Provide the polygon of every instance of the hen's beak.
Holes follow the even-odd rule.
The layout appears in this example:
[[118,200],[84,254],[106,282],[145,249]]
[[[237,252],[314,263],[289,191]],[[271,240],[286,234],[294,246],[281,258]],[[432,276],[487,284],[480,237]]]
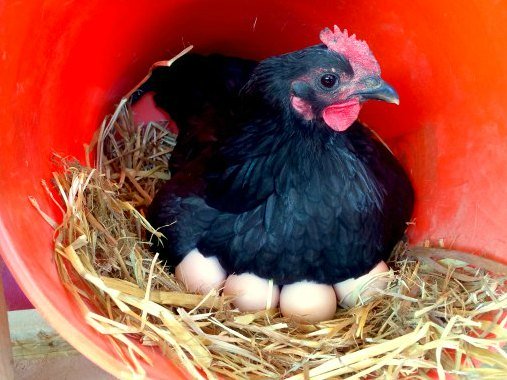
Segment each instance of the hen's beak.
[[393,103],[399,106],[399,97],[397,93],[393,87],[379,77],[372,77],[366,78],[363,82],[363,86],[364,86],[361,90],[354,93],[353,96],[358,96],[363,101],[372,99],[385,101],[389,103]]

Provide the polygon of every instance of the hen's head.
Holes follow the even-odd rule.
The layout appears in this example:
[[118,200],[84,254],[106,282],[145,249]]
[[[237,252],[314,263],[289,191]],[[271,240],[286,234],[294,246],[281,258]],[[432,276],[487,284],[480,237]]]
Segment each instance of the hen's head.
[[262,93],[263,98],[275,106],[280,106],[286,111],[305,121],[323,120],[334,131],[344,131],[357,119],[362,103],[367,100],[376,99],[398,104],[399,100],[396,91],[381,78],[379,65],[365,42],[357,40],[354,34],[349,36],[346,30],[342,32],[336,25],[333,31],[326,29],[321,32],[320,37],[323,44],[314,46],[298,51],[270,58],[260,63],[247,86],[247,91],[255,90]]

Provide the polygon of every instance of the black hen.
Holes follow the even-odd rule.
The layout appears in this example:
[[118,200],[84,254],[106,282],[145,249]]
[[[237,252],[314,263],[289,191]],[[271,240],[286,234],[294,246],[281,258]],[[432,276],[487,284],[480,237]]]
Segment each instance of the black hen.
[[[196,248],[205,256],[216,256],[228,273],[253,273],[281,285],[306,280],[330,285],[366,273],[380,261],[387,258],[395,244],[401,239],[412,212],[414,197],[409,179],[393,155],[360,122],[354,122],[362,102],[368,99],[378,99],[397,102],[397,95],[381,78],[377,66],[357,60],[364,52],[349,56],[335,49],[330,43],[267,59],[256,67],[239,99],[227,99],[234,111],[239,101],[244,102],[238,117],[244,122],[234,123],[226,116],[225,135],[230,135],[206,166],[204,175],[180,172],[161,189],[150,206],[148,218],[168,239],[155,249],[171,264],[176,266],[188,252]],[[214,128],[216,120],[210,120],[209,128]]]

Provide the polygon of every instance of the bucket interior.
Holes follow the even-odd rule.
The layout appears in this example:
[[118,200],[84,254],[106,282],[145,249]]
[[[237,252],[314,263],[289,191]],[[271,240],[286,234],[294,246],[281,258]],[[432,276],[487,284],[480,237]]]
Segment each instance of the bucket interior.
[[[117,357],[107,337],[99,335],[85,323],[73,299],[60,284],[53,261],[51,229],[30,205],[28,196],[35,197],[43,209],[58,220],[58,212],[42,188],[41,179],[50,180],[53,153],[83,158],[83,144],[89,141],[105,115],[113,111],[115,103],[143,77],[154,61],[171,58],[191,43],[199,53],[215,52],[255,59],[299,49],[318,43],[318,33],[324,27],[337,24],[366,40],[381,65],[383,77],[397,89],[401,102],[400,107],[372,102],[366,104],[360,118],[384,139],[402,162],[413,180],[417,199],[413,225],[410,229],[411,244],[419,244],[426,240],[485,255],[507,263],[507,207],[505,193],[507,186],[507,48],[507,5],[496,1],[429,1],[421,2],[361,0],[352,1],[320,0],[309,2],[279,1],[141,1],[136,2],[84,0],[19,2],[7,0],[0,8],[0,121],[2,128],[0,139],[0,200],[0,246],[4,260],[31,301],[64,337],[92,360],[116,376],[125,377],[129,370]],[[142,348],[152,356],[156,366],[145,366],[150,378],[177,378],[181,373],[157,352]]]

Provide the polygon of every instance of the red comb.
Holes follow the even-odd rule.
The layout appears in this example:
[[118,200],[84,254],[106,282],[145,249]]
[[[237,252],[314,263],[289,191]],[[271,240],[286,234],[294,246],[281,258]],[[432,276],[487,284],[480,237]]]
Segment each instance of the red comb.
[[367,70],[375,73],[380,74],[380,68],[376,60],[365,41],[358,40],[354,34],[349,36],[347,30],[340,31],[339,27],[335,25],[334,28],[334,32],[327,28],[321,31],[320,36],[321,41],[327,46],[327,48],[344,56],[349,60],[353,67],[358,65]]

